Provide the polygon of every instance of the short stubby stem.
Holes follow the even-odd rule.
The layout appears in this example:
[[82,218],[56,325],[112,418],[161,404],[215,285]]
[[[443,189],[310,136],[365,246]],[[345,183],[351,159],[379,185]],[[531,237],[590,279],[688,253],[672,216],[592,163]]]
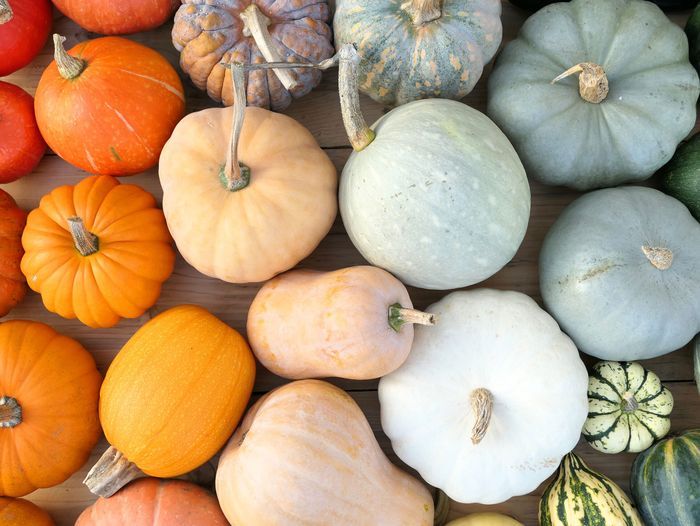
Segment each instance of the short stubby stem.
[[22,409],[18,401],[12,397],[2,396],[0,399],[0,428],[13,428],[22,423]]
[[586,62],[575,65],[561,74],[551,81],[552,84],[556,83],[561,80],[575,74],[579,74],[579,93],[582,99],[590,103],[597,104],[602,102],[607,96],[609,92],[609,84],[607,76],[604,70],[601,66],[594,63]]
[[472,443],[476,445],[480,443],[486,434],[491,419],[493,407],[493,397],[490,391],[484,388],[477,388],[471,392],[470,398],[471,406],[475,419],[472,431],[471,439]]
[[91,468],[83,482],[93,494],[106,498],[110,497],[116,493],[121,488],[133,480],[147,476],[135,465],[131,462],[118,450],[111,445],[100,458],[96,464]]
[[13,12],[11,7],[9,4],[8,0],[0,0],[0,25],[4,24],[10,21],[13,17]]
[[421,26],[441,18],[442,16],[442,0],[406,0],[400,7],[411,16],[415,26]]
[[430,326],[435,324],[435,315],[410,308],[404,308],[398,303],[397,303],[390,306],[388,310],[388,319],[390,327],[398,333],[402,326],[406,324],[414,324]]
[[88,231],[80,217],[71,217],[67,219],[69,228],[75,247],[81,255],[86,257],[99,251],[99,241],[97,236]]
[[642,252],[654,267],[660,270],[668,270],[672,265],[674,257],[673,251],[667,248],[661,247],[651,247],[646,245],[641,247]]
[[65,37],[57,34],[53,34],[54,50],[54,57],[59,73],[64,79],[69,80],[73,79],[79,76],[86,66],[87,62],[83,60],[68,54],[64,47]]
[[626,391],[628,392],[623,393],[622,398],[624,402],[622,409],[623,412],[628,413],[633,413],[639,408],[639,404],[634,395],[631,391]]

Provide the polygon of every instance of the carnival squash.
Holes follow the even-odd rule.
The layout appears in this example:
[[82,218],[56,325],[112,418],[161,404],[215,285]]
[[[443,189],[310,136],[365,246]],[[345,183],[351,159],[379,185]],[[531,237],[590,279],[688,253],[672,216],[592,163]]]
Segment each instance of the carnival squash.
[[0,497],[0,524],[3,526],[55,526],[55,524],[49,515],[43,510],[31,502],[23,499],[19,499]]
[[281,275],[266,283],[257,294],[248,313],[247,332],[253,352],[267,369],[282,377],[296,379],[332,376],[353,379],[369,379],[381,377],[399,367],[407,358],[413,339],[413,324],[433,324],[432,315],[414,310],[406,288],[395,278],[385,271],[372,266],[357,266],[330,272],[307,270],[294,270]]
[[[697,5],[687,22],[685,29],[685,31],[689,41],[689,57],[691,62],[697,70],[700,70],[700,5]],[[692,2],[694,5],[695,1]]]
[[694,128],[700,83],[697,73],[689,62],[687,40],[681,28],[671,22],[657,6],[638,0],[575,0],[546,7],[525,21],[517,39],[507,45],[499,57],[489,78],[488,114],[512,141],[529,175],[546,184],[564,185],[580,190],[619,185],[624,182],[645,180],[667,162],[680,142]]
[[[210,97],[228,106],[233,104],[230,70],[219,64],[237,62],[254,64],[269,62],[316,62],[332,56],[331,31],[327,24],[329,17],[328,0],[300,0],[280,2],[265,0],[206,0],[184,0],[175,17],[172,35],[173,45],[181,52],[180,63],[182,69],[199,89],[206,90]],[[321,81],[321,71],[314,69],[295,68],[291,70],[278,69],[250,71],[247,77],[247,101],[249,105],[280,110],[286,108],[293,100],[309,93]]]
[[629,186],[613,189],[600,190],[580,197],[565,209],[546,235],[539,258],[540,288],[545,305],[581,351],[604,360],[635,360],[656,357],[681,348],[700,330],[700,282],[697,278],[697,270],[700,266],[700,225],[682,204],[654,189]]
[[224,445],[241,417],[252,391],[255,373],[254,358],[245,340],[234,330],[201,307],[185,305],[166,310],[142,326],[123,347],[110,366],[100,393],[100,418],[105,435],[111,446],[89,473],[85,482],[92,492],[107,498],[129,481],[145,474],[158,477],[175,477],[194,469],[208,460]]
[[457,502],[493,504],[532,491],[554,472],[560,459],[577,444],[587,412],[587,372],[572,341],[560,330],[555,321],[528,296],[515,292],[480,289],[452,293],[427,309],[437,320],[435,327],[417,327],[412,350],[406,362],[397,370],[381,379],[379,385],[382,427],[398,456],[417,471],[431,485],[441,489]]
[[26,292],[26,282],[20,267],[20,262],[24,252],[21,243],[21,237],[26,221],[26,213],[18,207],[12,196],[0,189],[0,317],[7,315],[12,308],[22,301]]
[[107,37],[81,42],[67,53],[63,47],[64,36],[54,35],[55,59],[42,74],[35,96],[35,112],[40,131],[50,147],[66,161],[84,170],[95,174],[121,176],[136,174],[156,165],[162,148],[176,124],[184,114],[184,91],[177,73],[164,57],[152,49],[132,41],[117,37]]
[[216,491],[224,513],[232,524],[263,526],[303,526],[322,523],[337,526],[385,526],[390,525],[433,526],[433,503],[430,493],[420,482],[395,467],[382,452],[362,411],[350,396],[336,386],[317,380],[302,380],[285,385],[262,397],[250,410],[222,454],[216,476]]
[[340,88],[345,126],[354,149],[343,170],[340,187],[340,209],[345,227],[354,245],[369,262],[387,270],[409,285],[433,289],[452,289],[478,283],[498,271],[512,259],[525,234],[530,214],[530,192],[524,169],[511,145],[498,128],[484,114],[456,101],[437,99],[417,101],[397,108],[385,115],[370,129],[360,113],[357,85],[358,56],[352,45],[346,45],[340,51]]
[[572,452],[564,457],[556,477],[545,490],[540,500],[539,513],[539,526],[579,526],[584,525],[609,526],[645,526],[631,500],[617,484],[604,475],[593,470],[584,463],[582,459]]
[[687,141],[681,144],[668,164],[663,168],[661,177],[663,191],[685,204],[696,219],[700,220],[700,134],[696,134]]
[[453,520],[446,524],[445,526],[523,526],[522,523],[506,515],[490,512],[481,512],[467,515],[467,516]]
[[700,441],[700,429],[692,429],[661,441],[637,456],[632,467],[631,480],[631,491],[646,526],[665,526],[696,525],[700,516]]
[[38,208],[29,214],[22,240],[25,252],[20,265],[30,287],[41,294],[43,303],[48,310],[69,319],[76,318],[90,327],[111,327],[122,318],[136,318],[153,306],[160,294],[162,284],[170,275],[174,266],[175,255],[163,216],[152,195],[135,185],[123,184],[108,176],[91,176],[72,186],[62,186],[43,197]]
[[395,106],[419,99],[435,97],[450,99],[461,99],[471,91],[481,76],[485,65],[493,58],[502,40],[501,0],[337,0],[334,18],[334,32],[337,47],[350,43],[356,44],[361,58],[359,86],[360,90],[383,104]]
[[82,27],[91,32],[107,35],[116,35],[133,33],[153,29],[161,25],[169,19],[176,8],[180,4],[179,0],[152,0],[148,1],[138,0],[52,0],[59,10]]
[[589,414],[582,432],[584,437],[594,449],[606,453],[630,452],[635,453],[645,450],[669,432],[671,424],[669,416],[673,408],[674,400],[670,391],[662,385],[658,376],[637,363],[619,362],[600,362],[594,366],[590,375],[588,392],[589,402]]
[[52,20],[52,10],[50,0],[0,0],[0,48],[2,52],[2,61],[0,61],[0,77],[8,75],[28,65],[42,49],[50,32]]
[[197,485],[179,480],[161,480],[153,478],[144,478],[132,482],[109,499],[100,498],[80,515],[74,526],[229,526],[214,495]]
[[19,87],[12,84],[0,81],[0,138],[0,183],[8,183],[28,174],[34,170],[45,153],[46,145],[39,131],[34,114],[34,98]]
[[60,334],[45,324],[29,321],[8,321],[0,324],[0,432],[0,456],[2,463],[0,474],[0,496],[23,496],[39,488],[51,487],[64,481],[85,463],[101,434],[97,411],[98,395],[101,377],[90,354],[76,341]]
[[291,268],[313,251],[332,226],[337,210],[336,192],[337,178],[335,167],[308,130],[292,118],[259,108],[246,108],[243,69],[239,64],[235,69],[238,80],[233,84],[239,99],[234,108],[212,108],[190,114],[179,123],[164,148],[160,159],[159,172],[163,195],[163,208],[168,226],[180,252],[190,265],[204,274],[234,283],[260,282]]

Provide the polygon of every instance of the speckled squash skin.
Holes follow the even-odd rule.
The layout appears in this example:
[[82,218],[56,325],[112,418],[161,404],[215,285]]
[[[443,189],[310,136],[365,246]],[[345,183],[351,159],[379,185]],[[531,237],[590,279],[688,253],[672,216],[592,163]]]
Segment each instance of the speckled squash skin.
[[360,90],[376,100],[389,106],[400,105],[414,100],[433,97],[460,99],[470,92],[481,76],[484,67],[494,56],[502,40],[501,0],[439,0],[432,2],[440,7],[440,18],[416,25],[408,6],[412,4],[431,4],[423,0],[337,0],[334,24],[336,46],[354,42],[362,59],[360,74]]
[[[181,53],[180,66],[198,88],[206,91],[211,98],[228,106],[233,104],[230,70],[218,64],[222,62],[262,63],[266,61],[256,43],[246,30],[241,14],[249,5],[256,4],[265,16],[271,20],[267,29],[272,37],[275,48],[286,62],[317,62],[331,56],[334,50],[331,41],[331,30],[327,23],[330,17],[328,2],[323,0],[183,0],[183,4],[176,13],[172,33],[173,45]],[[321,81],[321,72],[311,68],[289,70],[298,83],[291,91],[285,88],[272,70],[256,70],[247,74],[247,105],[269,108],[278,111],[288,107],[293,100],[309,93]]]
[[[671,22],[661,10],[650,2],[634,0],[575,0],[545,7],[529,18],[521,28],[518,38],[506,46],[496,62],[488,84],[488,114],[512,141],[530,176],[546,184],[567,186],[580,190],[613,186],[626,182],[645,180],[670,159],[679,143],[694,128],[696,117],[696,104],[700,90],[698,75],[688,60],[688,42],[681,28]],[[587,62],[601,66],[607,75],[610,91],[602,102],[594,103],[584,100],[579,93],[577,74],[552,84],[552,80],[573,66]]]
[[478,283],[494,274],[513,258],[525,234],[530,213],[530,192],[524,169],[508,140],[485,115],[459,102],[441,99],[414,101],[393,110],[373,125],[377,137],[364,150],[352,153],[342,172],[339,199],[343,222],[353,243],[368,261],[391,272],[406,284],[431,289],[451,289]]

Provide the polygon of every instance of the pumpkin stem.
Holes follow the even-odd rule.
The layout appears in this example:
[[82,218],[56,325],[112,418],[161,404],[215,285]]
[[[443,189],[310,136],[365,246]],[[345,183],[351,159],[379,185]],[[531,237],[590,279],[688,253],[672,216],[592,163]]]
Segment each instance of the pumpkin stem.
[[234,102],[232,110],[233,114],[230,142],[226,163],[223,169],[223,182],[225,186],[229,191],[234,192],[246,188],[250,181],[251,172],[249,168],[238,161],[238,146],[246,112],[245,73],[242,63],[231,63],[232,75],[232,83]]
[[600,65],[588,62],[584,62],[576,65],[561,74],[551,81],[551,85],[574,74],[580,73],[579,78],[579,91],[581,98],[588,102],[596,104],[600,103],[607,97],[609,90],[609,86],[608,79],[604,70]]
[[473,426],[471,439],[472,443],[476,445],[480,443],[487,432],[492,414],[493,404],[493,397],[490,391],[484,388],[478,388],[471,392],[470,398],[471,406],[475,416],[475,422]]
[[427,313],[414,309],[404,308],[398,303],[389,306],[388,316],[389,324],[394,331],[398,332],[405,323],[413,324],[426,325],[430,326],[435,324],[435,317],[433,314]]
[[83,482],[93,494],[106,498],[110,497],[116,493],[121,488],[133,480],[147,476],[135,465],[131,462],[118,450],[111,445],[90,470],[85,478]]
[[[240,17],[243,22],[243,35],[248,37],[252,36],[258,48],[267,62],[284,62],[283,58],[275,45],[267,28],[271,22],[269,18],[265,15],[255,3],[251,3],[245,10],[240,13]],[[288,90],[293,89],[299,84],[290,71],[279,69],[274,69],[275,74],[284,87]]]
[[97,236],[87,230],[81,218],[79,217],[69,217],[67,219],[71,235],[73,239],[75,247],[81,255],[86,257],[99,251],[99,241]]
[[0,428],[14,428],[22,422],[22,409],[18,401],[12,397],[2,396],[0,399]]
[[83,60],[68,54],[63,44],[66,39],[65,37],[57,34],[53,34],[54,49],[54,57],[59,73],[64,79],[69,80],[73,79],[79,76],[86,66],[87,62]]
[[442,17],[442,0],[408,0],[401,5],[401,9],[405,11],[412,17],[413,23],[416,27],[429,23]]
[[447,521],[449,515],[450,509],[450,502],[445,492],[439,489],[438,489],[435,501],[434,512],[434,526],[443,526]]
[[8,0],[0,0],[0,25],[9,22],[13,17],[13,12],[11,7],[9,4]]
[[360,58],[353,44],[346,44],[338,51],[340,64],[339,69],[339,91],[342,116],[347,135],[354,150],[360,152],[375,140],[376,134],[366,123],[361,111],[358,87],[358,67]]
[[674,255],[670,249],[661,247],[651,247],[646,245],[641,247],[642,251],[652,265],[660,270],[667,270],[672,266]]
[[639,408],[639,404],[634,395],[631,391],[626,391],[628,392],[623,393],[622,398],[625,402],[623,408],[622,407],[623,412],[628,413],[633,413]]

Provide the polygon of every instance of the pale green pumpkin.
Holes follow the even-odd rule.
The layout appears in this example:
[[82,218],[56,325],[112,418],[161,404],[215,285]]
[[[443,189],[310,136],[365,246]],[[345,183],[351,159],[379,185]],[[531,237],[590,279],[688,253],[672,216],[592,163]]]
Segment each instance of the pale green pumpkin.
[[[507,45],[499,57],[489,80],[488,113],[514,144],[529,175],[547,184],[563,185],[582,190],[647,179],[670,159],[679,143],[693,128],[700,85],[697,74],[688,59],[688,42],[681,28],[671,22],[655,4],[639,0],[574,0],[547,6],[528,18],[515,41]],[[569,69],[568,76],[553,84],[553,80]]]
[[353,42],[357,47],[362,60],[360,67],[360,90],[380,102],[389,105],[399,105],[418,99],[434,97],[460,99],[470,92],[481,76],[484,67],[492,58],[500,45],[502,33],[500,0],[337,0],[334,21],[335,42],[338,47]]

